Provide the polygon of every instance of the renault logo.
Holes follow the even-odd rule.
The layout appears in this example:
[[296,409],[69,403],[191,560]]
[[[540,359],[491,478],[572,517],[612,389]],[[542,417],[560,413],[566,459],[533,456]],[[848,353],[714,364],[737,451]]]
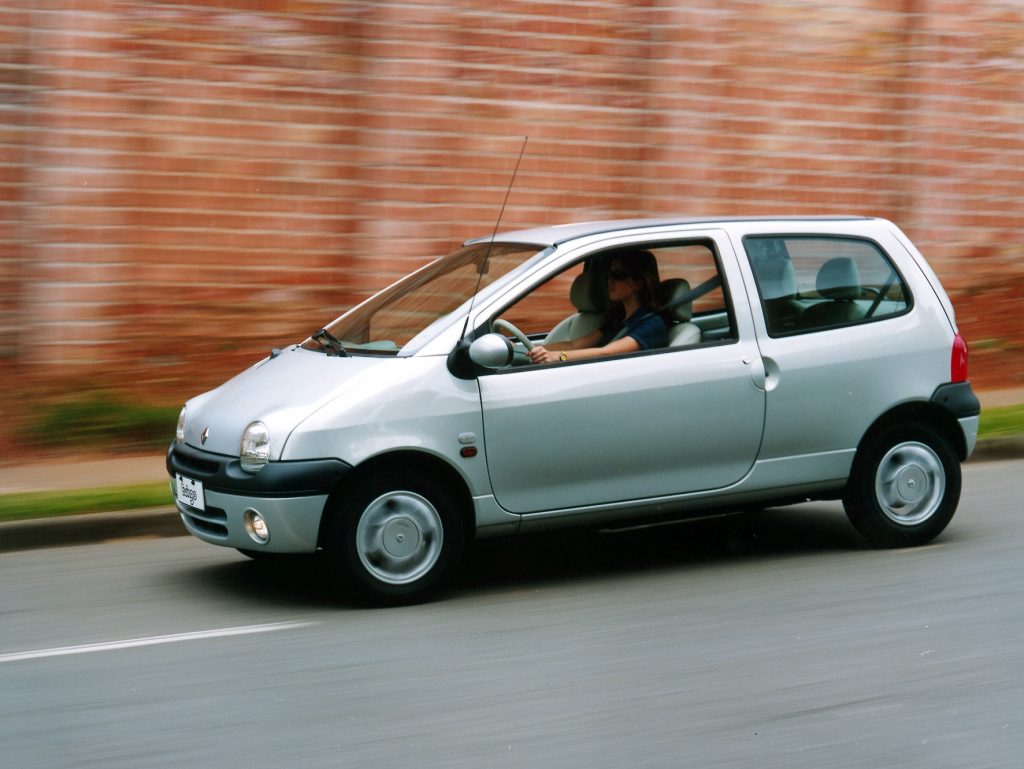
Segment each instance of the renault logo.
[[208,426],[203,429],[200,436],[201,444],[205,445],[209,435],[209,428]]

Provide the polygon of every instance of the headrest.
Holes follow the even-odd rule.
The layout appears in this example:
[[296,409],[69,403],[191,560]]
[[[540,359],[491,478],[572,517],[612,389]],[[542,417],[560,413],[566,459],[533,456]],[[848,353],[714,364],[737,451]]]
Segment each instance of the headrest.
[[572,282],[569,294],[570,301],[579,312],[586,313],[600,313],[606,309],[606,302],[604,298],[599,292],[602,283],[596,279],[594,273],[588,272],[579,274]]
[[757,275],[764,300],[787,299],[795,298],[798,292],[798,284],[795,270],[789,258],[777,258],[761,262],[758,266]]
[[859,298],[861,294],[859,272],[855,262],[851,258],[840,257],[827,260],[819,270],[816,281],[816,287],[819,295],[835,300],[851,300]]
[[688,280],[677,278],[662,281],[662,292],[666,303],[669,307],[666,312],[670,320],[677,322],[689,322],[692,317],[692,300],[675,303],[679,299],[687,296],[692,292]]

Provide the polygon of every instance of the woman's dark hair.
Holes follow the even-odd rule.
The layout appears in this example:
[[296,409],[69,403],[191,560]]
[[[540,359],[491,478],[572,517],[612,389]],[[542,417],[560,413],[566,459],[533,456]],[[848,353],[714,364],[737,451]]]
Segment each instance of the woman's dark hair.
[[638,297],[642,306],[649,310],[654,310],[663,304],[661,285],[656,257],[650,251],[642,249],[625,249],[620,251],[615,251],[610,254],[607,263],[610,267],[612,261],[618,260],[622,267],[632,278],[644,282]]

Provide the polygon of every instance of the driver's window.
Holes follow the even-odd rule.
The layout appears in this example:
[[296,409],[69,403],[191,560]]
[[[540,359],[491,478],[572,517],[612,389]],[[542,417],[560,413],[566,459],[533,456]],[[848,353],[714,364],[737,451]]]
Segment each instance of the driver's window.
[[[608,282],[609,266],[630,252],[642,251],[654,259],[660,284],[655,296],[655,306],[636,313],[642,317],[656,314],[663,320],[668,341],[657,348],[681,348],[735,340],[735,333],[715,250],[711,242],[701,239],[619,247],[590,255],[587,260],[576,264],[535,288],[501,312],[500,317],[536,343],[563,345],[616,322],[616,309],[621,326],[622,307],[609,307]],[[577,286],[575,306],[572,299],[574,281],[586,271],[595,279]]]

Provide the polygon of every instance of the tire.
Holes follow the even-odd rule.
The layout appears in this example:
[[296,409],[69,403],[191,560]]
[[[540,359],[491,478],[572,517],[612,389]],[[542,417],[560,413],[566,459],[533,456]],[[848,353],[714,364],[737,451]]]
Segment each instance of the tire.
[[927,544],[945,529],[956,510],[961,490],[961,473],[959,461],[949,441],[927,424],[905,423],[888,428],[867,441],[858,453],[843,501],[845,510],[852,524],[875,547],[909,547]]
[[444,485],[431,478],[387,470],[368,474],[358,481],[332,512],[325,539],[325,556],[329,576],[339,592],[354,595],[358,600],[375,605],[401,605],[427,600],[448,584],[460,560],[464,546],[464,529],[459,507],[453,495]]

